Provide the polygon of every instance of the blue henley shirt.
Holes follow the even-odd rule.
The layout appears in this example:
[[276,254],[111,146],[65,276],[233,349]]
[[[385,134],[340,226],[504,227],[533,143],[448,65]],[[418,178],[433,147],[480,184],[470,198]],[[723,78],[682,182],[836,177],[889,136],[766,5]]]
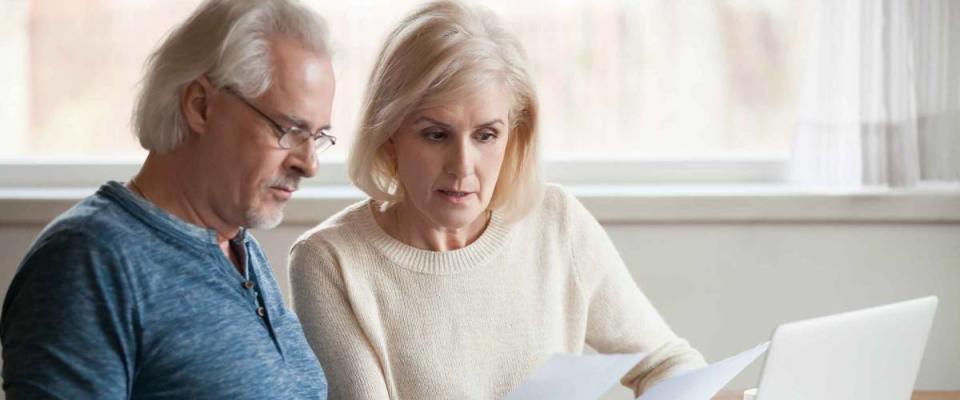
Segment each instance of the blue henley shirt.
[[120,183],[110,182],[54,220],[36,240],[19,267],[4,300],[0,328],[3,351],[3,386],[8,399],[31,398],[93,399],[171,399],[216,398],[245,399],[326,399],[327,386],[323,371],[305,339],[298,318],[286,308],[268,262],[258,243],[245,229],[230,242],[245,264],[246,274],[241,274],[219,249],[215,232],[184,222],[130,192]]

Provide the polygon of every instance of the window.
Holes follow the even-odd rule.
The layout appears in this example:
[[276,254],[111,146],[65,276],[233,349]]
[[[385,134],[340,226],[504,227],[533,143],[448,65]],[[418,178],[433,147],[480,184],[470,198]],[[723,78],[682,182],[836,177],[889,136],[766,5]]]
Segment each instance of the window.
[[[529,55],[542,104],[542,131],[547,158],[569,162],[590,159],[702,160],[707,159],[778,159],[788,154],[797,96],[803,2],[786,0],[702,0],[540,1],[493,0],[481,2],[501,15],[519,36]],[[63,0],[26,0],[4,5],[12,23],[0,27],[0,50],[5,54],[0,81],[9,90],[0,97],[4,106],[0,114],[10,128],[1,132],[0,159],[13,160],[32,157],[55,158],[130,159],[133,163],[144,155],[129,129],[130,112],[145,59],[169,29],[188,15],[200,0],[164,0],[79,2]],[[360,1],[304,0],[328,19],[334,40],[338,86],[334,109],[334,133],[344,140],[325,155],[332,162],[342,161],[350,144],[365,81],[386,31],[421,1],[372,0]]]

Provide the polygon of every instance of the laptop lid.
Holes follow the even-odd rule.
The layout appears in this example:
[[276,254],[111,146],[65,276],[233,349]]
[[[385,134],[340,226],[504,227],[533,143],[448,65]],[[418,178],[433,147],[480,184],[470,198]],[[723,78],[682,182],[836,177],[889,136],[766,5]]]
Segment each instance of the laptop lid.
[[780,325],[774,331],[757,392],[756,400],[903,400],[910,399],[936,309],[937,298],[932,296],[918,299]]

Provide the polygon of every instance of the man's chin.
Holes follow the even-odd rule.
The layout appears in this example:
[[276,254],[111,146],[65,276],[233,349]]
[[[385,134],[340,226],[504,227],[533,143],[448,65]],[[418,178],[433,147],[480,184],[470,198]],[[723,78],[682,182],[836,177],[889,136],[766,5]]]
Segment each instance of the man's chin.
[[252,229],[272,229],[278,226],[282,222],[284,215],[282,207],[278,209],[266,212],[259,210],[251,210],[247,215],[247,223],[246,227]]

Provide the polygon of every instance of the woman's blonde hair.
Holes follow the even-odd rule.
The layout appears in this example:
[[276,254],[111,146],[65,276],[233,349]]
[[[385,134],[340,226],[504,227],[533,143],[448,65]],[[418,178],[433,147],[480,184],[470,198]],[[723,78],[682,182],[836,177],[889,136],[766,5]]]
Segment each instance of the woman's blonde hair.
[[507,147],[490,207],[509,220],[518,219],[539,203],[543,189],[539,174],[538,150],[538,102],[523,50],[519,42],[503,25],[498,17],[486,9],[468,6],[456,1],[444,0],[426,4],[405,18],[387,38],[370,77],[362,108],[358,132],[348,160],[349,174],[354,184],[374,199],[388,204],[402,201],[404,193],[398,178],[395,160],[387,153],[384,144],[410,116],[423,110],[447,104],[453,99],[489,85],[500,85],[514,98],[509,117],[511,124]]

